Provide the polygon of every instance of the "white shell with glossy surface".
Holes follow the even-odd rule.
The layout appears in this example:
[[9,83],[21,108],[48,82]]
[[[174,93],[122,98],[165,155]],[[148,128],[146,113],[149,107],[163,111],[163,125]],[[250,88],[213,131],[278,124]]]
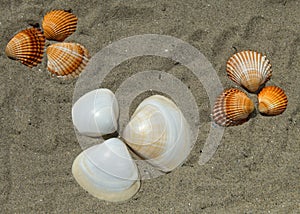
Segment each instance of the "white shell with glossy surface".
[[78,183],[93,196],[106,201],[122,201],[130,198],[139,190],[140,184],[139,175],[137,167],[130,155],[125,144],[120,140],[116,138],[112,138],[100,144],[90,147],[77,156],[73,163],[72,170],[73,175]]
[[110,90],[106,89],[99,89],[88,92],[84,95],[78,99],[75,103],[72,108],[72,118],[74,126],[76,127],[80,134],[91,137],[98,137],[115,132],[118,126],[117,123],[119,113],[119,109],[117,101],[114,94]]
[[192,147],[192,144],[190,136],[190,128],[180,109],[168,98],[158,95],[154,95],[144,100],[137,108],[128,124],[125,128],[122,136],[127,144],[131,147],[134,152],[141,157],[160,170],[166,172],[171,171],[181,164],[182,164],[189,154]]

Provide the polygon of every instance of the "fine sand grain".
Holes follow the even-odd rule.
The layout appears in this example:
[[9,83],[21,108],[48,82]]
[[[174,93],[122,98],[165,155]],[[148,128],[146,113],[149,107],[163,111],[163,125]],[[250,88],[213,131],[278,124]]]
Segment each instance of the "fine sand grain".
[[[0,157],[0,213],[176,213],[297,213],[300,209],[300,92],[299,88],[300,80],[300,2],[295,0],[223,1],[182,1],[178,0],[144,1],[81,1],[3,0],[0,5],[1,13],[0,19],[1,39],[0,66],[1,144]],[[93,55],[109,44],[120,39],[135,35],[148,33],[169,35],[181,39],[199,49],[212,64],[225,88],[236,86],[226,76],[225,65],[228,58],[237,50],[252,49],[268,55],[273,67],[273,77],[266,85],[277,85],[284,89],[289,99],[288,107],[283,114],[275,117],[264,117],[259,114],[241,126],[226,128],[221,144],[212,159],[203,166],[198,165],[199,155],[207,137],[211,121],[209,100],[203,86],[188,69],[169,60],[158,57],[139,57],[125,62],[118,66],[106,77],[102,87],[107,87],[115,91],[121,83],[134,73],[148,69],[164,70],[178,78],[189,87],[197,101],[201,123],[200,133],[197,142],[186,163],[169,174],[154,179],[143,181],[140,191],[131,200],[120,203],[110,203],[98,200],[87,193],[77,184],[71,173],[72,162],[82,150],[76,138],[71,119],[72,98],[76,79],[66,81],[50,77],[46,70],[46,57],[38,67],[31,69],[6,57],[4,52],[5,46],[14,33],[34,23],[41,23],[43,15],[52,9],[72,9],[79,19],[77,31],[66,41],[81,42]]]

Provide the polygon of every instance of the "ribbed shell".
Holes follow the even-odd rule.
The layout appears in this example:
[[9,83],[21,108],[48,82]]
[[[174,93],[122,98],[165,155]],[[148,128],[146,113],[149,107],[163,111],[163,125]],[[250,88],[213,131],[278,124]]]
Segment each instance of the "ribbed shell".
[[272,116],[280,114],[284,112],[287,106],[288,102],[287,96],[286,95],[282,89],[276,86],[269,86],[264,88],[263,88],[259,94],[258,95],[258,102],[259,100],[258,108],[261,113],[265,115],[269,115]]
[[256,92],[260,87],[263,84],[269,80],[272,74],[271,64],[267,58],[260,53],[253,51],[243,51],[233,55],[227,62],[227,73],[230,79],[245,88],[250,92]]
[[31,67],[35,66],[42,61],[43,54],[44,52],[45,42],[45,38],[43,34],[40,29],[32,27],[21,31],[14,36],[9,42],[6,47],[5,52],[8,57],[13,59],[18,60],[23,64],[27,66]]
[[45,15],[43,20],[42,25],[46,39],[51,40],[59,41],[63,41],[69,36],[76,31],[77,24],[77,20],[78,20],[76,16],[70,12],[62,10],[54,10],[52,11],[51,11]]
[[78,76],[84,68],[86,65],[90,57],[87,49],[81,45],[77,43],[69,43],[63,42],[65,43],[59,43],[53,44],[48,47],[46,52],[47,54],[48,60],[47,67],[50,72],[58,76],[73,77]]
[[217,99],[215,103],[212,116],[213,116],[214,121],[218,124],[222,126],[232,126],[239,125],[247,121],[249,116],[254,109],[254,105],[250,98],[243,92],[238,89],[232,88],[224,91]]

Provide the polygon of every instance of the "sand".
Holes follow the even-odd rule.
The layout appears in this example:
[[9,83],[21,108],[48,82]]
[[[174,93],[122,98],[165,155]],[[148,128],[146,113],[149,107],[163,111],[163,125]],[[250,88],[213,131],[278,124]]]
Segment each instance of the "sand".
[[[299,78],[300,62],[300,33],[299,28],[300,12],[298,0],[224,1],[163,1],[60,1],[29,1],[13,0],[1,2],[0,31],[2,35],[0,56],[1,80],[0,98],[1,110],[0,195],[1,213],[181,213],[297,213],[300,209],[300,115]],[[72,123],[71,114],[72,100],[76,79],[66,81],[61,79],[51,77],[46,71],[46,59],[38,66],[31,69],[6,57],[4,51],[6,45],[13,34],[33,23],[41,23],[43,15],[52,9],[72,9],[79,19],[78,30],[66,40],[79,42],[88,48],[92,56],[109,44],[120,39],[139,34],[160,34],[174,36],[192,45],[201,51],[212,64],[225,88],[236,86],[227,78],[225,72],[226,61],[236,51],[251,49],[265,53],[271,61],[273,68],[273,77],[266,85],[277,85],[284,89],[289,99],[288,107],[283,114],[275,117],[264,117],[258,113],[248,122],[240,126],[226,128],[220,146],[210,161],[201,167],[198,163],[199,156],[208,134],[211,121],[209,100],[203,86],[189,70],[180,65],[174,66],[174,62],[158,57],[141,57],[127,61],[116,67],[101,86],[116,91],[119,85],[132,74],[147,69],[165,70],[178,78],[190,88],[197,102],[201,123],[200,132],[197,142],[185,164],[168,174],[154,179],[143,181],[140,191],[131,200],[120,203],[110,203],[93,198],[77,184],[71,173],[72,162],[82,150],[77,140]]]

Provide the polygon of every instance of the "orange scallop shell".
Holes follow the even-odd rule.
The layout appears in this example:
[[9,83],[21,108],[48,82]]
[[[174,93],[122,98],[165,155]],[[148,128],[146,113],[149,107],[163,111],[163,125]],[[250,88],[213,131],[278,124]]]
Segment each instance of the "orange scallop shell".
[[77,20],[78,20],[76,16],[70,12],[62,10],[55,10],[51,11],[45,15],[43,20],[42,25],[46,39],[51,40],[60,41],[60,42],[65,40],[68,36],[75,32],[77,25]]
[[278,115],[284,112],[287,106],[288,102],[287,96],[286,95],[282,89],[276,86],[270,86],[263,88],[259,94],[258,95],[258,103],[259,101],[258,108],[261,114],[272,116]]
[[215,103],[212,115],[215,122],[220,125],[223,126],[232,126],[239,125],[247,121],[249,116],[254,109],[254,104],[250,98],[243,92],[238,89],[232,88],[224,91],[217,99]]
[[89,58],[90,58],[88,50],[83,46],[77,43],[72,43],[62,42],[64,43],[59,43],[53,44],[48,47],[46,51],[48,60],[47,65],[48,70],[52,73],[58,76],[74,77],[79,75],[84,68],[88,62]]
[[14,36],[8,43],[6,47],[5,52],[8,57],[12,59],[18,60],[23,64],[27,66],[31,67],[35,66],[42,61],[43,54],[44,52],[45,42],[45,38],[43,34],[40,29],[33,27],[21,31]]
[[272,74],[272,70],[271,65],[268,59],[260,53],[253,51],[243,51],[233,55],[227,62],[227,74],[229,78],[246,89],[250,92],[255,92],[265,83],[271,78]]

